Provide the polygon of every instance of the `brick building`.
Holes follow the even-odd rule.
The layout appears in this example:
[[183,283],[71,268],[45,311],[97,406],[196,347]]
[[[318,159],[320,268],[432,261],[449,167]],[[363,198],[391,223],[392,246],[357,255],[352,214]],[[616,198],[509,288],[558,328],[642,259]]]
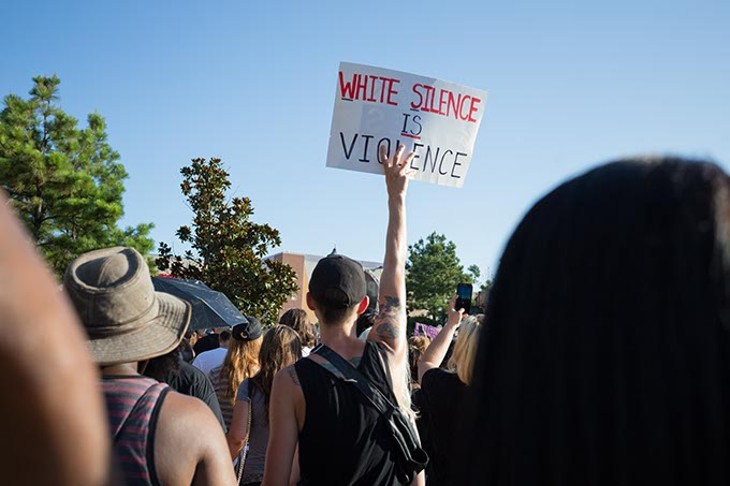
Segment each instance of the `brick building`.
[[[267,257],[267,259],[271,259],[289,264],[296,273],[297,279],[298,291],[289,298],[280,311],[280,315],[292,308],[300,308],[305,309],[312,323],[318,321],[313,312],[307,307],[306,300],[306,294],[311,274],[317,263],[324,256],[282,252]],[[377,290],[380,276],[382,272],[382,262],[358,261],[362,264],[368,278],[368,294],[377,295]]]

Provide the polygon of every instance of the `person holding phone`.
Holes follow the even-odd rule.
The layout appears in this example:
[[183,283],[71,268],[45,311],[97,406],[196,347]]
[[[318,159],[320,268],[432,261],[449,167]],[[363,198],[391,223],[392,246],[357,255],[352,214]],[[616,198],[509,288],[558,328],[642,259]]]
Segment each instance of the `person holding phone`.
[[[447,323],[433,340],[420,359],[418,366],[418,373],[421,389],[416,399],[420,413],[420,429],[425,430],[423,446],[431,459],[427,468],[427,485],[445,485],[454,484],[453,477],[455,458],[453,454],[454,446],[452,442],[453,432],[466,390],[471,381],[479,337],[484,315],[465,316],[465,308],[455,305],[462,300],[457,294],[449,302]],[[439,368],[458,329],[460,330],[446,370]]]
[[473,287],[471,283],[459,283],[457,286],[457,296],[455,304],[453,307],[455,309],[463,309],[463,313],[468,316],[471,312],[471,299],[473,292]]

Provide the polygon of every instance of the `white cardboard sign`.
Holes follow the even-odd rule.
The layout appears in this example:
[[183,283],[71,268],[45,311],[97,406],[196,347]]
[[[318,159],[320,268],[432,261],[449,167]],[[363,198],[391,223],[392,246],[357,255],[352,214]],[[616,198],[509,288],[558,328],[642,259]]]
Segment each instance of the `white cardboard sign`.
[[413,179],[453,187],[463,186],[471,160],[476,138],[485,107],[487,92],[431,78],[369,66],[344,62],[340,64],[326,166],[362,172],[383,174],[383,168],[378,159],[379,146],[384,145],[389,155],[401,143],[416,154],[410,165],[416,173]]

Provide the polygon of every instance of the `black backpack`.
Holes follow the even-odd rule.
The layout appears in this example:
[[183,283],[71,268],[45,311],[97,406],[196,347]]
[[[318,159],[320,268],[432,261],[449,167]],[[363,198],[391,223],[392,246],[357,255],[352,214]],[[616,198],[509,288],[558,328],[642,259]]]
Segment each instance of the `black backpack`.
[[[404,484],[410,484],[417,474],[425,468],[429,459],[427,453],[421,446],[419,437],[414,425],[408,417],[399,407],[395,405],[356,368],[350,363],[325,345],[321,344],[312,351],[333,366],[335,371],[318,362],[321,366],[341,380],[351,383],[356,387],[370,404],[375,407],[390,429],[392,440],[392,450],[396,465],[396,473],[400,481]],[[382,357],[378,351],[383,367]]]

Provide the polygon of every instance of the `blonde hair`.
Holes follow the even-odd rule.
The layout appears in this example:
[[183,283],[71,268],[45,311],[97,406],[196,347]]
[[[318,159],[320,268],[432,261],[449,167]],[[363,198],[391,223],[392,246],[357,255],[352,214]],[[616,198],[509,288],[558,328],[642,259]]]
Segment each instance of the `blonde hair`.
[[417,417],[417,415],[412,406],[411,389],[411,372],[407,355],[403,364],[400,368],[401,372],[399,379],[392,377],[394,394],[398,403],[399,408],[405,413],[414,424]]
[[410,384],[418,383],[418,373],[417,369],[418,362],[432,340],[426,336],[411,336],[408,340],[408,358],[411,377],[410,378]]
[[227,379],[227,395],[230,399],[232,404],[235,405],[237,391],[239,386],[242,381],[255,375],[259,369],[259,354],[263,338],[262,336],[252,340],[240,340],[235,338],[231,338],[228,345],[228,351],[220,371],[220,379]]
[[462,322],[459,328],[459,334],[454,347],[453,352],[448,362],[448,369],[456,373],[460,380],[468,386],[471,382],[473,374],[473,370],[479,339],[478,339],[484,318],[483,313],[475,316],[467,316]]

